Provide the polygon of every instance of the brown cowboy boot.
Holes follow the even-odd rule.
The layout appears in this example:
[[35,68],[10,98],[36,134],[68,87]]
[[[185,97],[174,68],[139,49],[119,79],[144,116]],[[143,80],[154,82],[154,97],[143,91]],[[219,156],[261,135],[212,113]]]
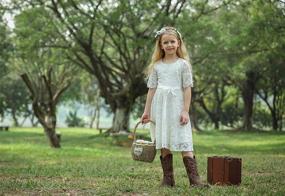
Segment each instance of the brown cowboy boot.
[[183,161],[186,169],[189,180],[191,186],[202,187],[210,187],[206,184],[203,184],[200,179],[200,177],[198,173],[196,160],[194,155],[194,158],[188,157],[184,156],[186,157],[183,157]]
[[163,171],[163,179],[161,185],[164,186],[171,186],[171,187],[175,186],[174,176],[173,171],[173,158],[172,154],[169,154],[164,157],[160,156],[161,163]]

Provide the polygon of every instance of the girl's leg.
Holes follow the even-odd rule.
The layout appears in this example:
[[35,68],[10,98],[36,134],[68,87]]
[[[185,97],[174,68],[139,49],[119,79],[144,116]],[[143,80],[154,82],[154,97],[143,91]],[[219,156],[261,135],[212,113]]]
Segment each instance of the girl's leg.
[[183,153],[182,151],[183,162],[186,169],[186,170],[189,180],[191,186],[207,187],[208,186],[201,183],[200,177],[198,173],[197,165],[196,161],[195,156],[194,156],[192,151],[184,151]]
[[169,149],[163,148],[161,150],[161,155],[163,158],[169,154],[171,154],[171,151]]
[[163,186],[171,186],[169,187],[175,186],[174,176],[173,169],[173,157],[171,151],[168,149],[161,149],[161,157],[160,155],[161,164],[163,171],[163,178],[161,184]]
[[187,157],[195,158],[194,157],[194,155],[192,151],[182,151],[181,154],[182,154],[182,158]]

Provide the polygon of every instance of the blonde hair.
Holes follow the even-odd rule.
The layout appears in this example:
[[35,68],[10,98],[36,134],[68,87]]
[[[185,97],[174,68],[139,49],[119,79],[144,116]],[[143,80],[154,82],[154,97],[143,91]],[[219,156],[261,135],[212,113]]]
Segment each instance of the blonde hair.
[[179,43],[179,46],[176,53],[179,58],[182,58],[186,60],[189,64],[190,66],[190,61],[188,53],[185,45],[183,41],[180,33],[173,27],[163,27],[161,30],[156,33],[156,41],[153,54],[152,55],[150,64],[148,66],[145,71],[145,73],[148,77],[150,75],[154,68],[155,63],[165,57],[165,53],[161,48],[161,39],[164,34],[167,34],[174,35],[177,39]]

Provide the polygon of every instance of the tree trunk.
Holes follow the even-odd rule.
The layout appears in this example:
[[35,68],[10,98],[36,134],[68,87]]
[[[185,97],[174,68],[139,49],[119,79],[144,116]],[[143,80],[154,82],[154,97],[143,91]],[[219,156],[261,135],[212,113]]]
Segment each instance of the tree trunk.
[[43,109],[42,104],[37,103],[33,103],[33,108],[35,116],[37,117],[41,125],[43,126],[45,133],[49,140],[50,144],[51,147],[56,148],[60,148],[60,139],[55,130],[57,121],[56,120],[56,105],[51,103],[47,106],[50,106],[44,110]]
[[42,75],[35,80],[31,80],[32,77],[25,73],[21,75],[22,78],[29,90],[31,94],[33,112],[44,129],[45,133],[50,141],[50,146],[56,148],[60,148],[60,135],[55,133],[56,123],[56,106],[62,93],[69,87],[70,83],[71,77],[68,77],[67,72],[62,72],[58,77],[58,81],[60,77],[60,82],[57,83],[56,79],[51,76],[54,76],[52,66],[47,71],[46,75]]
[[44,127],[44,129],[45,133],[49,140],[50,144],[51,147],[55,148],[59,148],[61,147],[60,145],[60,141],[58,136],[55,131],[55,127],[51,128],[47,127]]
[[97,116],[96,125],[96,129],[99,129],[100,123],[100,108],[98,104],[97,112]]
[[129,131],[129,124],[130,110],[130,106],[122,107],[116,109],[113,120],[113,123],[112,132],[127,131]]
[[59,137],[56,133],[55,128],[56,130],[56,119],[55,108],[53,108],[49,111],[54,111],[46,115],[41,117],[40,119],[44,119],[45,120],[41,121],[40,122],[44,128],[45,133],[49,140],[50,144],[51,147],[56,148],[60,148],[60,141]]
[[13,122],[14,126],[18,127],[19,125],[19,123],[16,115],[16,111],[13,109],[12,108],[11,115],[12,113]]
[[275,112],[273,112],[271,113],[272,119],[272,127],[274,131],[277,131],[278,129],[278,120],[276,116]]
[[280,122],[279,131],[282,131],[283,125],[283,118],[281,118],[279,124]]
[[5,118],[4,111],[1,111],[0,114],[0,122],[4,122],[4,116]]
[[28,116],[24,116],[23,118],[24,118],[20,124],[21,127],[23,127],[26,120],[27,120]]
[[93,128],[93,125],[97,115],[97,113],[96,109],[93,109],[90,113],[91,118],[89,126],[89,128]]
[[30,119],[32,126],[32,127],[36,127],[37,126],[39,122],[35,117],[34,113],[32,113]]
[[213,120],[214,121],[214,125],[215,129],[219,129],[219,122],[218,118],[215,117]]
[[248,71],[246,74],[246,80],[243,84],[241,91],[244,104],[244,109],[243,126],[243,130],[250,130],[253,128],[252,123],[253,108],[253,104],[255,89],[255,84],[257,80],[257,74],[253,71]]
[[202,108],[206,113],[209,117],[212,122],[214,123],[215,129],[219,129],[219,114],[217,114],[214,112],[210,111],[210,110],[207,106],[203,98],[199,99],[201,100],[197,100],[200,105]]
[[[246,130],[251,130],[252,128],[252,121],[253,105],[253,93],[249,90],[251,89],[247,89],[243,92],[243,96],[244,106],[244,110],[243,125],[243,129]],[[247,93],[249,94],[246,94]]]

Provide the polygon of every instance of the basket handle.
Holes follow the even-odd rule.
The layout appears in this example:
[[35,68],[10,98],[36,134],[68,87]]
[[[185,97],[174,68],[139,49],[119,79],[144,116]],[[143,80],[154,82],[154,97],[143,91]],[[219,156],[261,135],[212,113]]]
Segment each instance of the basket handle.
[[[141,125],[142,121],[139,121],[136,125],[134,129],[134,134],[133,141],[136,141],[136,130],[140,123]],[[151,120],[148,121],[152,123],[155,124],[155,122]]]

